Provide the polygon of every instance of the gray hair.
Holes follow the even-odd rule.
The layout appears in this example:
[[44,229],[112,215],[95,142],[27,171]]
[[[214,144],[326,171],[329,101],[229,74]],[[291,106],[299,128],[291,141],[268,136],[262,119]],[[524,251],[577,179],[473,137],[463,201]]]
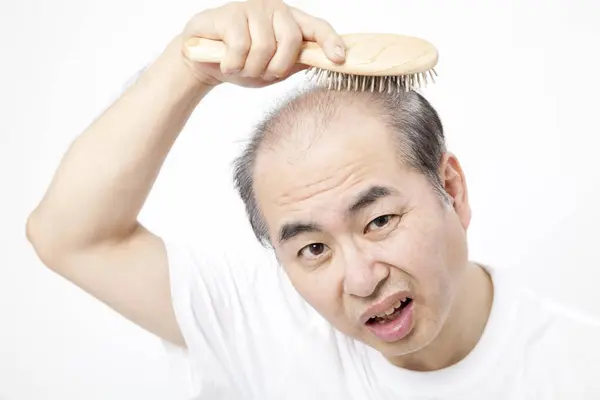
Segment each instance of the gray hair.
[[269,113],[255,128],[246,147],[234,162],[234,184],[244,204],[249,221],[256,237],[262,245],[269,246],[270,242],[266,225],[259,209],[253,186],[253,175],[255,163],[260,150],[266,145],[266,141],[284,135],[304,117],[319,118],[321,126],[326,126],[328,121],[335,117],[344,106],[359,102],[363,108],[372,109],[396,135],[400,159],[406,166],[426,176],[446,206],[449,200],[439,177],[440,160],[446,149],[443,127],[437,112],[423,96],[414,91],[394,93],[350,92],[329,91],[322,88],[314,88],[295,95]]

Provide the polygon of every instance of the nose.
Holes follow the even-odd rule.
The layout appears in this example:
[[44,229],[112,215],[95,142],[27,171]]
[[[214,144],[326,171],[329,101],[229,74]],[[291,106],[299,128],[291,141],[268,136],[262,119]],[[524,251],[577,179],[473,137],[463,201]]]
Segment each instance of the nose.
[[344,252],[344,277],[343,288],[345,293],[360,297],[368,297],[375,293],[377,288],[390,274],[389,268],[385,263],[379,262],[372,252],[368,252],[368,248],[362,248],[353,244],[345,247],[347,247]]

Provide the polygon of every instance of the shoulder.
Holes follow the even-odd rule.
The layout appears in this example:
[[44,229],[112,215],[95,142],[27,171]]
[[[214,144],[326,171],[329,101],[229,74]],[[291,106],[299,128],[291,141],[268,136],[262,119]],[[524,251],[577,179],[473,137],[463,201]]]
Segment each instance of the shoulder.
[[530,380],[545,382],[547,387],[552,389],[552,395],[562,398],[600,398],[600,383],[598,372],[600,368],[600,321],[595,317],[581,310],[538,295],[534,293],[529,293],[532,302],[538,302],[542,315],[546,316],[544,325],[538,331],[538,336],[531,336],[529,347],[525,348],[527,371]]
[[320,333],[318,321],[310,307],[295,291],[273,253],[261,247],[240,245],[230,248],[217,245],[207,249],[187,240],[169,238],[164,241],[168,254],[171,283],[171,294],[177,319],[187,345],[184,354],[167,349],[172,356],[174,371],[180,369],[188,373],[193,386],[204,386],[207,382],[224,388],[232,384],[243,393],[261,390],[268,386],[266,380],[275,377],[290,377],[306,357],[309,339]]
[[530,289],[525,289],[522,294],[525,301],[535,306],[539,313],[544,318],[544,328],[541,332],[539,339],[540,347],[562,359],[574,361],[578,359],[582,360],[586,358],[600,369],[600,318],[583,309],[565,302],[561,302]]
[[567,332],[572,328],[595,332],[600,329],[600,315],[596,315],[579,307],[568,301],[562,301],[560,297],[553,297],[535,289],[523,281],[518,270],[511,268],[491,268],[485,265],[485,269],[491,274],[495,290],[504,296],[509,296],[513,298],[513,302],[517,307],[521,318],[548,324]]
[[600,317],[559,299],[555,299],[521,283],[514,274],[505,273],[505,282],[511,282],[511,295],[516,297],[517,327],[513,336],[519,350],[521,363],[518,367],[522,370],[524,385],[533,397],[556,396],[560,398],[588,398],[592,393],[600,397],[600,381],[597,376],[600,369]]
[[510,269],[493,271],[494,278],[501,290],[514,298],[517,307],[518,317],[522,326],[534,327],[533,331],[537,332],[537,339],[542,342],[545,337],[549,341],[559,338],[572,339],[565,343],[560,347],[592,345],[596,351],[600,352],[600,346],[588,341],[593,337],[600,338],[600,315],[596,315],[577,306],[572,302],[563,300],[559,297],[553,297],[533,288],[522,281],[517,271]]

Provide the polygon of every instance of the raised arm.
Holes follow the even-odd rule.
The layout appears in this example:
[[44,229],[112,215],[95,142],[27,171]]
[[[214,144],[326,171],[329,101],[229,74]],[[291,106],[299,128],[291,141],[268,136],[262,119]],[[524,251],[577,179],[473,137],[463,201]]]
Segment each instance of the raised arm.
[[118,100],[73,143],[61,162],[47,193],[28,219],[27,234],[42,262],[50,268],[117,310],[126,317],[166,339],[182,345],[170,304],[165,253],[161,241],[138,223],[137,217],[168,153],[185,123],[200,100],[210,90],[210,86],[201,83],[189,70],[180,57],[179,43],[175,39],[165,51]]
[[[142,327],[175,344],[185,345],[171,306],[166,252],[160,239],[140,225],[137,218],[168,153],[189,117],[201,100],[214,86],[227,81],[246,87],[262,87],[285,78],[299,69],[295,64],[302,40],[317,40],[326,50],[333,61],[342,61],[343,57],[336,56],[334,47],[343,43],[328,24],[287,6],[279,0],[251,1],[244,3],[233,3],[197,14],[189,23],[182,34],[176,37],[161,55],[121,97],[73,143],[61,162],[47,193],[27,220],[27,236],[44,264]],[[192,64],[182,54],[182,40],[192,36],[224,40],[227,45],[227,54],[221,64]]]

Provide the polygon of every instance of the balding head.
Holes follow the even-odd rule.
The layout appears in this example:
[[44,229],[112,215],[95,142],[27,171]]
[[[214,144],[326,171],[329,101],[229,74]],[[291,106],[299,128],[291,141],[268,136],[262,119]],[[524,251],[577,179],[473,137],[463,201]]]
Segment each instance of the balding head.
[[300,157],[316,142],[327,139],[336,132],[344,134],[338,130],[331,129],[334,124],[351,118],[368,118],[375,119],[384,126],[396,151],[398,161],[403,165],[425,175],[430,181],[435,191],[442,192],[438,174],[439,163],[445,150],[444,134],[441,122],[436,112],[425,98],[415,92],[385,93],[332,91],[323,88],[312,88],[293,96],[269,113],[253,132],[248,145],[235,163],[234,182],[243,201],[255,235],[264,245],[269,243],[267,229],[258,206],[254,188],[254,171],[258,157],[267,153],[284,151],[291,157]]
[[[466,232],[470,222],[470,211],[464,175],[456,157],[445,151],[442,126],[436,113],[425,99],[416,93],[352,93],[313,89],[295,96],[276,109],[258,126],[247,148],[236,162],[235,181],[246,208],[256,235],[263,244],[272,246],[277,258],[297,292],[339,331],[376,349],[389,358],[395,358],[416,352],[428,345],[439,335],[449,317],[457,292],[463,289],[468,263]],[[408,311],[398,322],[380,326],[375,316],[364,322],[365,311],[373,304],[399,293],[408,293],[416,312]]]

